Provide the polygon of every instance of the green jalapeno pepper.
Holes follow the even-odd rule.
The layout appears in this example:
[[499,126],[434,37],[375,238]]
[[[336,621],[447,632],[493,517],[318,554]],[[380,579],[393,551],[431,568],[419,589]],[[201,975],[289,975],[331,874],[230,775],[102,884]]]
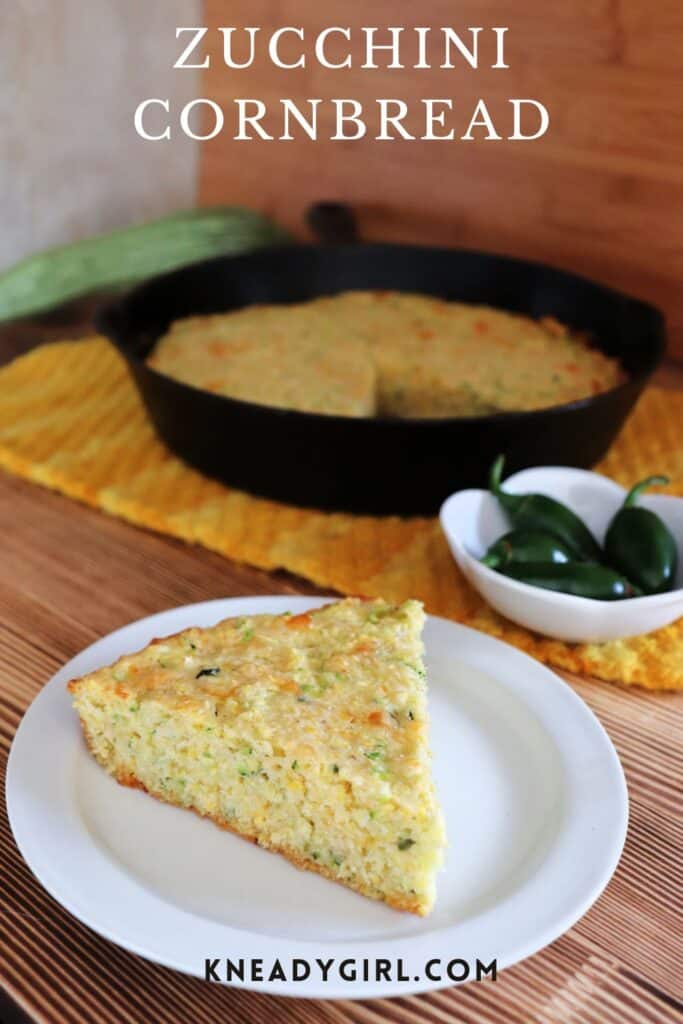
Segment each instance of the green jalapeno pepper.
[[638,483],[630,490],[623,504],[610,523],[605,540],[605,550],[609,563],[636,583],[647,594],[661,593],[672,588],[676,574],[678,557],[676,541],[663,521],[652,511],[634,504],[643,490],[654,484],[668,484],[668,478],[663,476],[652,476]]
[[535,562],[562,563],[572,561],[575,557],[572,550],[554,535],[536,530],[513,530],[502,537],[490,546],[486,554],[481,560],[483,564],[493,569],[511,564]]
[[552,534],[570,548],[577,560],[598,561],[602,556],[598,543],[581,519],[571,510],[561,503],[546,495],[532,493],[521,495],[511,494],[502,490],[501,479],[504,458],[501,454],[496,460],[491,469],[489,485],[491,491],[507,514],[511,524],[515,529],[534,530]]
[[541,563],[511,564],[499,570],[507,576],[532,586],[587,598],[609,601],[637,596],[641,592],[625,578],[613,570],[601,565],[585,562],[570,562],[557,564],[539,562]]

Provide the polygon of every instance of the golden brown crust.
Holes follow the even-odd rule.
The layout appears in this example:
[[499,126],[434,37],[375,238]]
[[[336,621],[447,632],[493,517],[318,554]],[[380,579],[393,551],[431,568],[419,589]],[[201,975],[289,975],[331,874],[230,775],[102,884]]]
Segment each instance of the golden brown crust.
[[[195,627],[186,627],[185,629],[176,631],[176,632],[165,637],[158,637],[152,638],[147,646],[151,647],[174,639],[190,629]],[[87,673],[80,677],[77,677],[69,681],[66,685],[67,690],[74,695],[77,692],[81,683],[93,673]]]
[[586,336],[572,331],[552,318],[538,320],[516,313],[409,293],[389,292],[384,296],[361,290],[320,297],[286,307],[258,306],[222,314],[176,321],[158,342],[147,360],[157,371],[198,388],[267,405],[345,415],[406,417],[479,416],[494,412],[524,410],[562,404],[611,389],[625,377],[619,363],[588,343]]
[[[191,631],[201,627],[193,626],[189,626],[163,637],[156,637],[151,639],[146,647],[152,647],[159,644],[167,643]],[[81,683],[85,680],[89,678],[92,673],[87,673],[82,676],[70,680],[66,685],[67,690],[74,695],[77,692]],[[326,604],[312,609],[301,615],[293,616],[294,620],[315,617],[325,610],[328,606],[335,602],[331,601]],[[383,601],[383,598],[375,598],[357,595],[348,595],[347,598],[356,599],[364,602]]]
[[[262,843],[257,836],[240,830],[220,816],[201,812],[197,808],[169,799],[167,795],[151,790],[132,773],[114,772],[113,776],[120,785],[141,790],[151,796],[172,806],[176,806],[186,810],[191,810],[199,816],[210,820],[220,828],[251,842],[261,848],[280,855],[284,857],[300,870],[306,870],[317,873],[329,880],[346,885],[324,865],[303,859],[295,852],[286,847]],[[415,901],[408,900],[401,896],[393,896],[385,893],[380,896],[354,883],[354,889],[367,897],[385,903],[395,909],[425,916],[427,912]],[[86,744],[92,755],[97,759],[94,748],[86,729],[81,723]]]

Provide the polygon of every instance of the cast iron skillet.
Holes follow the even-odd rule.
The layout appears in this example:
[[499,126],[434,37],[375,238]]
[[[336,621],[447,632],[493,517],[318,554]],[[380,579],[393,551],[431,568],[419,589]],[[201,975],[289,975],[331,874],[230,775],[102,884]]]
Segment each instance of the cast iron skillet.
[[[484,486],[494,457],[504,451],[507,473],[540,463],[590,467],[606,452],[665,349],[663,316],[653,307],[579,276],[543,265],[481,252],[391,244],[363,244],[353,240],[353,217],[345,207],[322,203],[311,211],[310,220],[323,240],[321,245],[291,245],[208,261],[164,275],[142,285],[98,314],[97,325],[125,357],[156,429],[168,446],[188,463],[234,487],[296,505],[372,514],[432,515],[448,494],[459,488]],[[425,293],[444,298],[490,305],[536,317],[549,315],[570,326],[589,333],[597,347],[621,360],[629,380],[605,394],[539,411],[435,420],[359,419],[276,409],[204,392],[159,374],[145,365],[145,358],[172,320],[190,315],[237,309],[253,303],[292,303],[349,289],[390,289]]]

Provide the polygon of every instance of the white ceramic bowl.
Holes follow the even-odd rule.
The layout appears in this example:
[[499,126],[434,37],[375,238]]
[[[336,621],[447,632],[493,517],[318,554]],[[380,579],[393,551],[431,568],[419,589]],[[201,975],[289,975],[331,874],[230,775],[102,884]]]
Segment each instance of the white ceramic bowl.
[[[657,513],[668,526],[677,542],[679,557],[676,589],[666,593],[611,602],[594,600],[537,588],[509,578],[481,564],[480,559],[492,543],[511,528],[496,499],[485,490],[462,490],[451,495],[441,507],[441,523],[455,560],[469,581],[493,608],[512,621],[547,636],[572,642],[604,642],[646,633],[668,625],[683,615],[683,499],[659,494],[643,494],[637,502]],[[540,492],[553,497],[575,511],[601,543],[611,519],[623,501],[626,491],[603,475],[566,467],[539,467],[522,471],[507,478],[502,486],[512,493]]]

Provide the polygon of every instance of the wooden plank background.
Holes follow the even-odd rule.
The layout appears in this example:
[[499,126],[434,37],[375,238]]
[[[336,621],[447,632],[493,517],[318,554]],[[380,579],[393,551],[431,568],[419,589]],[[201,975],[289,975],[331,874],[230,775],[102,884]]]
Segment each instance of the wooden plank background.
[[[569,4],[549,5],[539,0],[433,0],[409,7],[386,0],[351,5],[341,0],[258,0],[227,5],[219,0],[205,0],[204,24],[210,25],[212,67],[205,74],[199,92],[227,106],[234,97],[257,97],[277,111],[280,98],[356,97],[369,107],[376,97],[400,97],[417,106],[421,97],[453,97],[461,135],[479,95],[490,101],[491,114],[505,129],[509,97],[536,97],[548,107],[552,121],[548,135],[534,142],[315,141],[233,142],[227,133],[200,147],[200,196],[202,203],[233,201],[263,208],[293,229],[300,230],[303,211],[313,199],[346,199],[358,208],[364,237],[423,241],[483,248],[543,260],[581,272],[661,305],[669,320],[672,351],[683,360],[683,54],[683,7],[678,0],[574,0]],[[505,58],[511,69],[401,70],[325,70],[312,61],[305,70],[279,70],[261,53],[253,69],[232,72],[223,65],[219,25],[260,25],[263,35],[282,25],[303,26],[309,36],[327,26],[395,26],[508,26]],[[493,47],[482,32],[482,51],[490,65]]]
[[[623,762],[631,798],[630,827],[622,860],[603,897],[573,929],[544,951],[488,981],[420,996],[358,1003],[280,999],[206,983],[154,965],[107,942],[64,911],[35,880],[14,844],[0,795],[0,986],[39,1024],[365,1024],[596,1024],[671,1024],[680,1020],[682,938],[678,910],[681,904],[680,695],[649,693],[574,678],[570,681],[606,726]],[[23,713],[43,684],[68,659],[96,639],[131,620],[175,605],[239,594],[312,592],[313,587],[282,574],[267,574],[231,563],[214,553],[139,529],[32,485],[0,474],[0,534],[6,539],[0,572],[0,792],[4,795],[4,771],[11,740]]]
[[[566,676],[608,729],[623,763],[631,800],[629,831],[622,860],[605,893],[582,920],[549,948],[489,981],[414,997],[352,1003],[281,999],[204,983],[142,960],[99,937],[63,910],[33,877],[14,844],[6,817],[4,776],[11,740],[24,712],[41,687],[62,664],[95,639],[136,618],[177,605],[239,594],[314,593],[315,587],[282,573],[268,574],[230,562],[213,553],[129,525],[0,472],[0,535],[4,540],[0,571],[0,1023],[7,1024],[262,1024],[423,1024],[674,1024],[681,1021],[683,935],[680,928],[682,819],[681,802],[680,694],[644,692]],[[91,303],[85,303],[50,318],[13,326],[0,331],[0,364],[42,340],[91,332]],[[683,370],[666,369],[657,382],[668,387],[683,387]]]

